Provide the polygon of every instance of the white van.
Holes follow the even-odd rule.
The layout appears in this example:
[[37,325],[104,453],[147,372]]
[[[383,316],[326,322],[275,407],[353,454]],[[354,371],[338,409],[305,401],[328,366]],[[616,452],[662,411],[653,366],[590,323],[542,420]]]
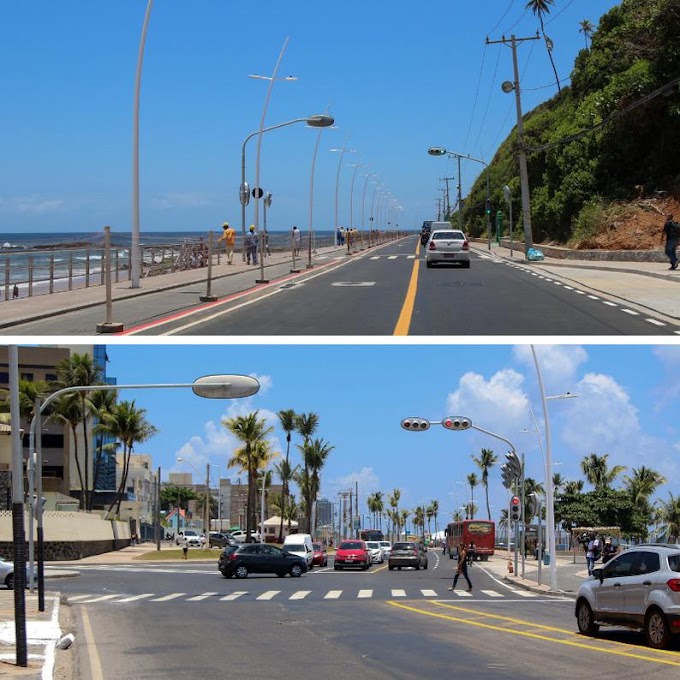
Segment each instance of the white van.
[[306,559],[309,568],[311,571],[313,564],[313,544],[311,534],[302,534],[298,533],[287,535],[284,540],[283,549],[289,552],[297,554]]

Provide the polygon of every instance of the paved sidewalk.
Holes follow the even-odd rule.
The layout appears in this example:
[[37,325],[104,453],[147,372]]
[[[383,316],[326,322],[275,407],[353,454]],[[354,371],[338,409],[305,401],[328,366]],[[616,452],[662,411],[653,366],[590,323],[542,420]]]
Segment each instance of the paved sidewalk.
[[490,252],[486,243],[474,242],[473,250],[480,253],[493,256],[543,275],[553,277],[610,297],[627,302],[660,314],[674,320],[680,320],[680,270],[668,270],[668,263],[648,261],[629,261],[578,259],[567,259],[548,257],[539,262],[530,262],[525,259],[523,251],[515,249],[511,255],[510,248],[492,243]]
[[[100,306],[102,311],[102,323],[106,320],[106,296],[105,286],[95,285],[86,288],[76,288],[70,291],[66,291],[36,295],[29,297],[7,300],[1,303],[0,329],[7,329],[17,324],[48,318],[55,315],[76,310]],[[139,288],[132,289],[129,280],[112,284],[112,301],[121,300],[192,285],[203,284],[207,294],[207,281],[208,267],[196,268],[141,279]],[[220,265],[213,264],[211,276],[213,282],[228,277],[236,283],[236,290],[240,292],[253,288],[260,277],[261,267],[246,264],[239,253],[234,253],[233,265],[228,265],[224,256]],[[317,249],[316,254],[312,258],[312,264],[317,266],[331,258],[347,256],[347,248],[343,246],[330,246]],[[292,264],[292,254],[288,252],[274,252],[265,258],[264,265],[265,270],[275,266]],[[300,257],[296,257],[296,269],[303,273],[314,269],[307,269],[308,261],[308,253],[302,253]]]

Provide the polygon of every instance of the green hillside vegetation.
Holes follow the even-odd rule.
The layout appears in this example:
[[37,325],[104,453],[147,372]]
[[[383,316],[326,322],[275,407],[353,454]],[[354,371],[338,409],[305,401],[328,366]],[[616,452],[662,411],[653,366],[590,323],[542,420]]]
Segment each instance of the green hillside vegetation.
[[[571,85],[524,116],[525,142],[528,163],[533,241],[564,243],[589,236],[598,231],[621,202],[662,191],[673,193],[680,183],[680,0],[625,0],[602,17],[589,46],[578,53],[571,77]],[[516,234],[522,234],[522,216],[516,128],[499,148],[489,167],[493,214],[499,209],[509,216],[502,189],[505,184],[511,188],[513,218]],[[486,180],[483,172],[477,179],[466,202],[463,215],[467,230],[473,236],[483,236],[487,232],[484,211]]]

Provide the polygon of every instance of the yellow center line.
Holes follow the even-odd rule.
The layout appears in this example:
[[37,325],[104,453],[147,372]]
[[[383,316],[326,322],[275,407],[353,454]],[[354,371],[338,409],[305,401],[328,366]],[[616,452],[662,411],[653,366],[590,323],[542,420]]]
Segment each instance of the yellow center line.
[[416,245],[416,249],[415,253],[416,257],[414,261],[413,268],[404,302],[396,325],[394,331],[393,335],[398,336],[407,336],[409,333],[410,325],[414,307],[417,285],[419,266],[419,259],[420,241],[418,240]]
[[[606,649],[573,640],[556,639],[546,635],[496,626],[489,623],[480,622],[441,613],[419,609],[396,601],[387,601],[388,605],[418,614],[453,622],[461,623],[471,626],[538,640],[575,647],[586,650],[630,658],[673,666],[680,667],[680,655],[677,655],[677,660],[650,657],[639,653],[629,652],[613,649]],[[534,627],[543,628],[539,624]],[[499,617],[507,621],[506,617]],[[569,633],[575,637],[575,633]],[[550,628],[545,627],[548,631]]]

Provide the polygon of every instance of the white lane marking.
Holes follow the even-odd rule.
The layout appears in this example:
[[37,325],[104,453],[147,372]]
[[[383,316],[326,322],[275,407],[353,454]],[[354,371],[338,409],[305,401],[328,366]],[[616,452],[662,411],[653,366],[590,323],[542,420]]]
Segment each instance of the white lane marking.
[[86,599],[90,597],[91,597],[91,593],[86,595],[81,595],[69,596],[68,598],[68,602],[76,602],[80,600]]
[[307,590],[305,591],[298,591],[292,594],[289,599],[292,600],[301,600],[311,593],[312,592]]
[[659,326],[665,326],[666,324],[660,321],[654,319],[648,318],[645,320],[652,324]]
[[136,601],[147,598],[152,597],[155,593],[145,593],[147,594],[142,594],[122,599],[115,602],[117,603],[124,603]]
[[423,596],[428,597],[436,597],[437,593],[433,590],[427,589],[421,589],[421,592]]
[[261,600],[265,601],[270,600],[282,591],[275,590],[271,590],[273,591],[267,591],[261,595],[256,598],[257,600]]
[[632,310],[625,308],[621,308],[621,311],[630,315],[635,315],[635,316],[639,315],[639,313],[633,310]]
[[472,597],[472,593],[470,592],[465,591],[461,590],[454,590],[453,593],[454,593],[460,597]]
[[579,290],[575,290],[576,293],[580,295],[585,295],[587,294],[583,291]]
[[416,256],[414,255],[409,255],[408,254],[407,259],[415,259]]
[[164,602],[169,601],[183,596],[187,594],[183,592],[177,592],[179,593],[174,593],[164,596],[150,600],[150,601],[155,602]]
[[376,260],[380,259],[380,256],[374,256],[370,257],[370,260]]
[[108,594],[110,595],[105,595],[86,600],[81,600],[81,603],[93,603],[100,602],[113,599],[113,598],[120,597],[120,594]]
[[330,590],[324,597],[324,599],[338,599],[341,595],[343,591],[341,590]]
[[201,601],[209,598],[214,596],[218,594],[217,592],[205,592],[200,595],[188,598],[187,597],[187,601],[191,602],[194,601]]
[[357,598],[371,598],[373,594],[373,590],[367,589],[363,590],[359,590],[359,592]]
[[504,597],[504,595],[493,590],[483,590],[479,591],[491,597]]
[[406,593],[405,590],[399,589],[392,589],[391,592],[392,597],[406,597]]
[[231,594],[219,599],[221,600],[219,601],[233,601],[244,595],[245,595],[249,592],[247,591],[237,591]]
[[603,305],[604,304],[611,307],[617,307],[617,304],[609,301],[603,301]]
[[391,255],[393,256],[388,256],[387,260],[392,260],[397,259],[398,256],[396,255]]
[[341,287],[370,287],[375,285],[375,282],[369,281],[363,282],[333,282],[330,286]]
[[595,300],[600,300],[599,296],[591,295],[586,296],[590,299]]
[[518,596],[529,598],[536,597],[537,595],[538,594],[532,592],[521,590],[517,590],[513,593],[516,595],[520,595]]

